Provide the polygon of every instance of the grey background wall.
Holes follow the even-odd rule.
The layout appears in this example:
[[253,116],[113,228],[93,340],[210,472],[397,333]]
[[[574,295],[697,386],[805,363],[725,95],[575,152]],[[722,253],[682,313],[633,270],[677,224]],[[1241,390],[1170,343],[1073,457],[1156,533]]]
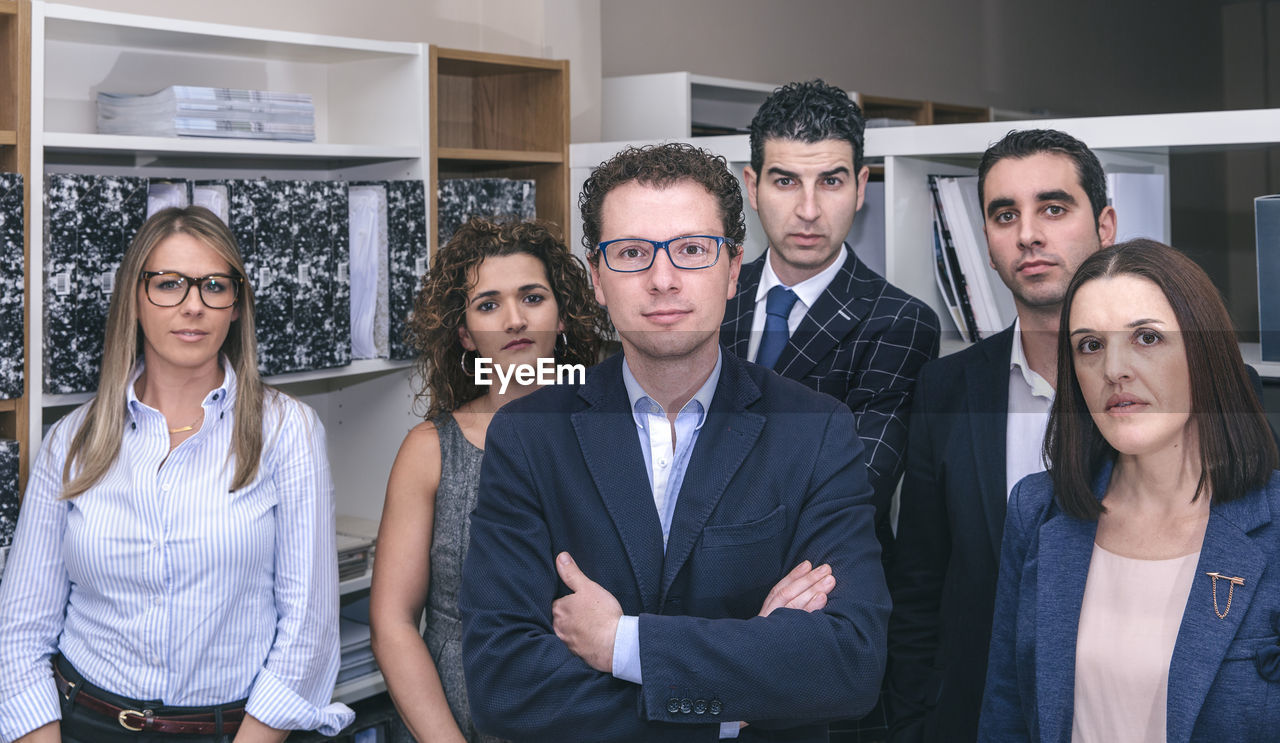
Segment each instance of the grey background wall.
[[1280,0],[1073,0],[1067,3],[1032,0],[586,0],[223,0],[214,4],[168,0],[63,0],[88,7],[224,23],[393,40],[422,41],[467,49],[570,59],[572,80],[572,136],[575,142],[599,140],[601,76],[654,72],[685,71],[762,82],[778,82],[820,76],[842,87],[876,94],[1023,110],[1045,109],[1069,115],[1185,111],[1256,105],[1260,88],[1274,99],[1280,82],[1280,48],[1264,63],[1268,39],[1280,39]]
[[1187,111],[1222,107],[1221,10],[1213,0],[1073,0],[1069,3],[1020,0],[689,0],[602,0],[603,75],[687,70],[712,75],[765,82],[783,82],[820,76],[841,87],[871,94],[1017,109],[1047,109],[1069,115]]

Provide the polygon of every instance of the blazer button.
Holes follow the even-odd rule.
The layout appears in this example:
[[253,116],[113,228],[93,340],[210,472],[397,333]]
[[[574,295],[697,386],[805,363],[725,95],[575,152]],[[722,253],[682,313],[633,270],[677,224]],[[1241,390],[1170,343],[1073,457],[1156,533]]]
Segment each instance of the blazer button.
[[667,710],[670,714],[674,714],[679,712],[680,706],[680,699],[673,697],[668,700],[667,705]]
[[684,714],[688,714],[692,712],[692,701],[688,698],[684,698],[680,700],[680,712]]
[[711,715],[716,716],[720,715],[722,710],[722,704],[720,700],[714,697],[709,703],[708,709]]
[[696,715],[702,715],[706,713],[708,706],[706,700],[700,699],[694,700],[693,710]]

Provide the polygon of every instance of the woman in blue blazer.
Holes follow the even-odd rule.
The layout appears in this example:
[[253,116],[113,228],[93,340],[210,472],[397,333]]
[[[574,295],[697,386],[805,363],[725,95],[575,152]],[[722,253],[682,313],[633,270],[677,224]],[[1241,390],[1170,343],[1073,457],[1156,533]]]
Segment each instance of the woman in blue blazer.
[[1242,361],[1230,320],[1214,286],[1199,267],[1171,247],[1137,239],[1099,252],[1083,263],[1066,291],[1059,337],[1058,389],[1044,446],[1050,471],[1023,479],[1010,495],[980,733],[982,741],[1274,741],[1280,734],[1280,482],[1276,447]]

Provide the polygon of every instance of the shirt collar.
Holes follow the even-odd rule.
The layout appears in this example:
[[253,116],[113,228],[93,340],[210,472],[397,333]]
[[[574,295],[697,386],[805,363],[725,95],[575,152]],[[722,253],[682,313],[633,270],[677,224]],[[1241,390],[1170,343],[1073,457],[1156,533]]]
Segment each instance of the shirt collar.
[[[699,416],[694,430],[700,429],[704,423],[717,386],[722,366],[722,352],[717,348],[717,361],[708,378],[685,405],[677,415],[693,412]],[[630,370],[628,363],[624,355],[622,370],[623,380],[637,425],[643,427],[643,417],[650,412],[663,413],[661,405],[648,395]]]
[[[827,288],[851,256],[847,246],[842,246],[843,260],[837,259],[819,273],[790,287],[807,309],[812,307]],[[772,249],[765,254],[767,255],[755,299],[757,304],[766,300],[768,292],[773,286],[783,285],[772,268]]]
[[1020,324],[1020,318],[1015,318],[1010,364],[1011,375],[1016,369],[1033,395],[1053,399],[1054,391],[1051,385],[1038,373],[1032,369],[1026,359],[1022,338]]
[[[216,388],[207,393],[202,403],[202,407],[215,410],[226,408],[235,397],[238,385],[237,378],[233,366],[225,356],[220,356],[220,361],[224,374],[224,378],[221,384]],[[126,410],[129,418],[134,418],[138,410],[145,409],[152,409],[139,400],[136,393],[136,382],[145,369],[145,361],[139,357],[126,385]]]

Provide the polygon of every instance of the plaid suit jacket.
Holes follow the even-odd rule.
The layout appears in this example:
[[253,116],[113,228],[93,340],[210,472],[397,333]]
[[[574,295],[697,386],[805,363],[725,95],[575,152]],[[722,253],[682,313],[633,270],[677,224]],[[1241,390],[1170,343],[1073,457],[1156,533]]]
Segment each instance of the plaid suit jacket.
[[[838,274],[801,321],[775,365],[777,373],[844,401],[854,414],[858,432],[864,445],[869,478],[875,494],[877,533],[886,548],[891,537],[888,517],[890,502],[903,471],[911,395],[922,365],[938,356],[940,328],[937,316],[926,304],[893,286],[860,261],[846,243],[844,262]],[[768,252],[741,269],[735,296],[729,300],[721,330],[721,345],[743,359],[748,351],[756,294]]]

